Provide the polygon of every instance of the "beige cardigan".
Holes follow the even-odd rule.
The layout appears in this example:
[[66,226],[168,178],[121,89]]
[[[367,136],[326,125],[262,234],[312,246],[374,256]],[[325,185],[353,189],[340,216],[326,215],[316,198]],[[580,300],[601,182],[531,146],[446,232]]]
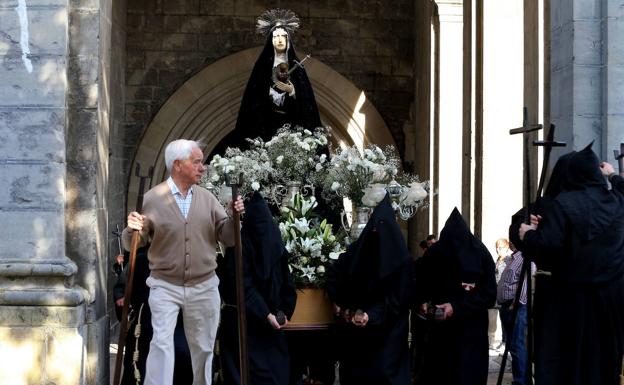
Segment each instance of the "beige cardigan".
[[[215,274],[217,240],[227,246],[233,246],[234,242],[233,223],[219,202],[208,190],[196,185],[193,188],[192,202],[186,220],[183,216],[166,181],[154,187],[144,195],[143,213],[146,217],[142,231],[140,246],[151,243],[148,253],[151,276],[179,286],[192,286],[207,280]],[[124,246],[130,250],[132,231],[126,227],[123,233]]]

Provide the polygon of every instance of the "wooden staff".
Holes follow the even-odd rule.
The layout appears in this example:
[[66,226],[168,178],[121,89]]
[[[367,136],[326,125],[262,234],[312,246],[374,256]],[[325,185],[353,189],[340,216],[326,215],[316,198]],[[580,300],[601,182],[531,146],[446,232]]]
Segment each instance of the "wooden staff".
[[[532,341],[533,335],[531,317],[531,297],[532,293],[531,276],[531,262],[529,256],[523,255],[523,263],[521,268],[520,279],[516,291],[513,303],[512,318],[512,335],[515,326],[522,288],[526,279],[527,295],[527,380],[529,385],[533,384],[532,373]],[[528,112],[526,107],[524,107],[523,114],[523,126],[510,130],[510,135],[519,134],[523,135],[524,164],[525,180],[524,200],[525,220],[527,224],[530,224],[530,206],[532,189],[531,184],[530,159],[529,148],[529,133],[541,129],[543,125],[539,124],[528,125]],[[502,358],[497,385],[501,385],[511,342],[505,343],[505,350]],[[507,337],[511,340],[511,335]]]
[[[140,239],[139,231],[133,229],[129,262],[127,266],[128,270],[128,275],[124,295],[124,304],[122,310],[121,322],[118,341],[118,351],[116,357],[113,385],[119,385],[121,378],[121,372],[123,360],[124,350],[128,324],[128,312],[131,299],[133,283],[133,279],[136,255]],[[135,175],[140,178],[139,188],[136,207],[136,212],[141,213],[145,186],[147,179],[151,179],[153,175],[153,167],[150,167],[147,176],[140,176],[140,164],[137,163]]]
[[[240,218],[240,213],[233,209],[234,228],[235,240],[235,270],[238,320],[239,350],[239,361],[241,385],[249,385],[248,360],[246,332],[246,312],[244,282],[244,268],[243,263]],[[226,175],[227,183],[232,189],[232,198],[234,202],[239,194],[239,188],[242,184],[243,174],[239,173],[237,181],[236,176],[232,177],[228,174]]]

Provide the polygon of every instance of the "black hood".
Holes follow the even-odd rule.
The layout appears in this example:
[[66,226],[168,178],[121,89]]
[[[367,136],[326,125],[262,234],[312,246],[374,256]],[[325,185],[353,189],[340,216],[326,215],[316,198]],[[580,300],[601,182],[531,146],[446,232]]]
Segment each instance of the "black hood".
[[599,169],[600,161],[591,148],[593,141],[587,147],[573,155],[570,159],[564,185],[566,191],[558,195],[556,200],[561,206],[563,211],[570,221],[575,231],[582,241],[588,241],[603,233],[614,221],[614,213],[618,212],[620,203],[616,196],[609,191],[604,177]]
[[549,179],[548,184],[544,192],[544,196],[554,198],[560,193],[566,189],[567,178],[568,170],[570,162],[573,157],[578,152],[573,151],[560,156],[555,164],[552,171]]
[[573,154],[569,160],[568,168],[568,172],[566,173],[564,186],[566,190],[583,190],[592,187],[601,187],[608,188],[605,179],[600,170],[600,161],[592,149],[593,142],[592,142],[582,150]]
[[393,273],[396,269],[401,267],[409,257],[409,252],[392,208],[388,194],[386,194],[385,198],[380,202],[371,215],[367,224],[358,239],[349,246],[344,256],[347,260],[348,274],[353,277],[361,275],[365,270],[369,274],[375,276],[358,277],[362,279],[382,279]]
[[432,255],[439,254],[438,258],[448,258],[457,261],[462,271],[469,273],[475,273],[480,274],[483,270],[482,262],[484,253],[492,259],[491,255],[483,243],[473,235],[457,208],[454,208],[446,222],[440,234],[439,240],[435,243],[427,250],[427,254]]
[[268,205],[265,200],[259,192],[255,192],[248,202],[245,206],[245,216],[241,232],[243,240],[243,252],[252,257],[253,270],[259,279],[266,280],[270,278],[273,267],[286,252],[285,248],[282,241],[280,231],[278,226],[274,221]]

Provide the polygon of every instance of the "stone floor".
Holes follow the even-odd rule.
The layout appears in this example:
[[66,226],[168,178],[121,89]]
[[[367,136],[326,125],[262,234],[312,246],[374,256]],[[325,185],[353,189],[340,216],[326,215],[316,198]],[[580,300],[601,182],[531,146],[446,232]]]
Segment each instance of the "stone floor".
[[[500,352],[490,351],[489,372],[487,385],[496,385],[499,371],[502,359],[502,349]],[[112,385],[117,349],[117,343],[110,343],[110,381]],[[502,384],[505,385],[511,385],[512,380],[511,373],[510,359],[508,358],[505,372]],[[117,341],[117,335],[111,335],[111,341]],[[333,385],[339,385],[338,381]]]

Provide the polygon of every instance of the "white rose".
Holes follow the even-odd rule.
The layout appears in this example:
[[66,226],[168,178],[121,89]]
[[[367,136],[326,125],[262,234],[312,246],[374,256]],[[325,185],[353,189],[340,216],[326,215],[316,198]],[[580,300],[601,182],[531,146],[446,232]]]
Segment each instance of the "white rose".
[[372,207],[376,207],[381,200],[385,197],[386,193],[385,186],[384,184],[377,183],[368,186],[367,188],[363,189],[364,195],[362,198],[362,203],[366,206]]
[[428,194],[421,183],[415,182],[411,182],[409,189],[402,193],[400,197],[400,201],[406,204],[411,205],[415,205],[420,201],[426,198]]
[[336,182],[333,182],[330,188],[333,191],[337,191],[340,187],[340,183]]
[[318,266],[316,270],[317,273],[320,274],[324,273],[325,271],[325,270],[324,266]]
[[260,187],[260,184],[256,181],[255,181],[251,183],[251,187],[254,191],[258,191]]
[[333,260],[337,260],[339,257],[341,253],[342,252],[333,252],[329,253],[329,258]]
[[283,160],[284,156],[282,155],[281,155],[277,157],[276,160],[277,164],[281,164]]

